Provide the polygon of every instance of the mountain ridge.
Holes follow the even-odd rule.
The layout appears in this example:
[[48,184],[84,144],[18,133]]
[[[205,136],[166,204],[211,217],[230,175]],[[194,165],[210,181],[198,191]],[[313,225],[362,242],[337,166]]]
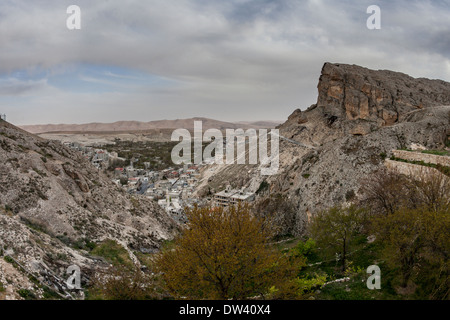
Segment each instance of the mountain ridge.
[[263,128],[272,128],[281,123],[280,122],[274,121],[260,121],[238,122],[228,122],[202,117],[193,117],[193,118],[169,120],[156,120],[147,122],[137,121],[119,121],[108,123],[95,122],[83,124],[55,124],[33,125],[23,125],[19,127],[31,133],[37,134],[44,133],[69,132],[129,132],[142,131],[154,129],[176,129],[181,128],[192,129],[194,121],[202,121],[204,130],[213,128],[222,129],[236,129],[241,128],[245,129],[252,128],[258,129]]

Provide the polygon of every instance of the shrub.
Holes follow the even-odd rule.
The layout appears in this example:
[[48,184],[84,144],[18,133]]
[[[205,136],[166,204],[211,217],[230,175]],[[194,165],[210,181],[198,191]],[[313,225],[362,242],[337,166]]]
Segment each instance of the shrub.
[[30,290],[24,289],[20,289],[19,291],[18,289],[18,294],[23,298],[26,300],[31,300],[36,299],[36,297]]

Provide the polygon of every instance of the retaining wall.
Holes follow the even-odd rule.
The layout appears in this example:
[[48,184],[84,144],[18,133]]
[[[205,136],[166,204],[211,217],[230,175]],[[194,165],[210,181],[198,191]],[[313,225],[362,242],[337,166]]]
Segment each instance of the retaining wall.
[[448,156],[442,156],[429,154],[418,152],[414,152],[402,150],[393,150],[393,154],[395,157],[411,161],[424,161],[425,163],[438,164],[445,166],[449,166],[450,168],[450,157]]

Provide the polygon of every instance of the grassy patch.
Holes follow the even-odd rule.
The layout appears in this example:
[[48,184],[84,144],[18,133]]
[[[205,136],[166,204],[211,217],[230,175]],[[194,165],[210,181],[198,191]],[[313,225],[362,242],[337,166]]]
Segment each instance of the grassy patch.
[[322,288],[317,296],[318,299],[323,300],[395,300],[400,298],[390,289],[392,288],[385,286],[386,280],[385,282],[382,274],[382,284],[380,290],[371,290],[366,287],[367,276],[363,273],[358,273],[358,274],[351,276],[349,281],[332,283],[327,285]]
[[119,244],[113,240],[107,240],[95,247],[91,252],[92,255],[102,257],[115,266],[121,266],[132,267],[133,263],[129,257],[128,252]]
[[422,151],[421,152],[421,153],[428,154],[436,155],[441,156],[450,156],[450,151],[442,150],[424,150]]

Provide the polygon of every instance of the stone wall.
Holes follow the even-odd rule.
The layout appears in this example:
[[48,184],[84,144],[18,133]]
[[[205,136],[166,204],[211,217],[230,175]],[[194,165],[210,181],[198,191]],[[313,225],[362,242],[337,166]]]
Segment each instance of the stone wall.
[[450,168],[450,157],[446,156],[441,156],[416,152],[407,151],[403,150],[393,150],[393,154],[395,157],[411,161],[424,161],[425,163],[438,164],[445,166],[449,166]]
[[423,174],[434,174],[441,175],[442,173],[436,169],[429,167],[428,167],[397,161],[386,159],[384,164],[389,170],[393,170],[399,172],[397,173],[403,174],[409,176],[419,176]]

